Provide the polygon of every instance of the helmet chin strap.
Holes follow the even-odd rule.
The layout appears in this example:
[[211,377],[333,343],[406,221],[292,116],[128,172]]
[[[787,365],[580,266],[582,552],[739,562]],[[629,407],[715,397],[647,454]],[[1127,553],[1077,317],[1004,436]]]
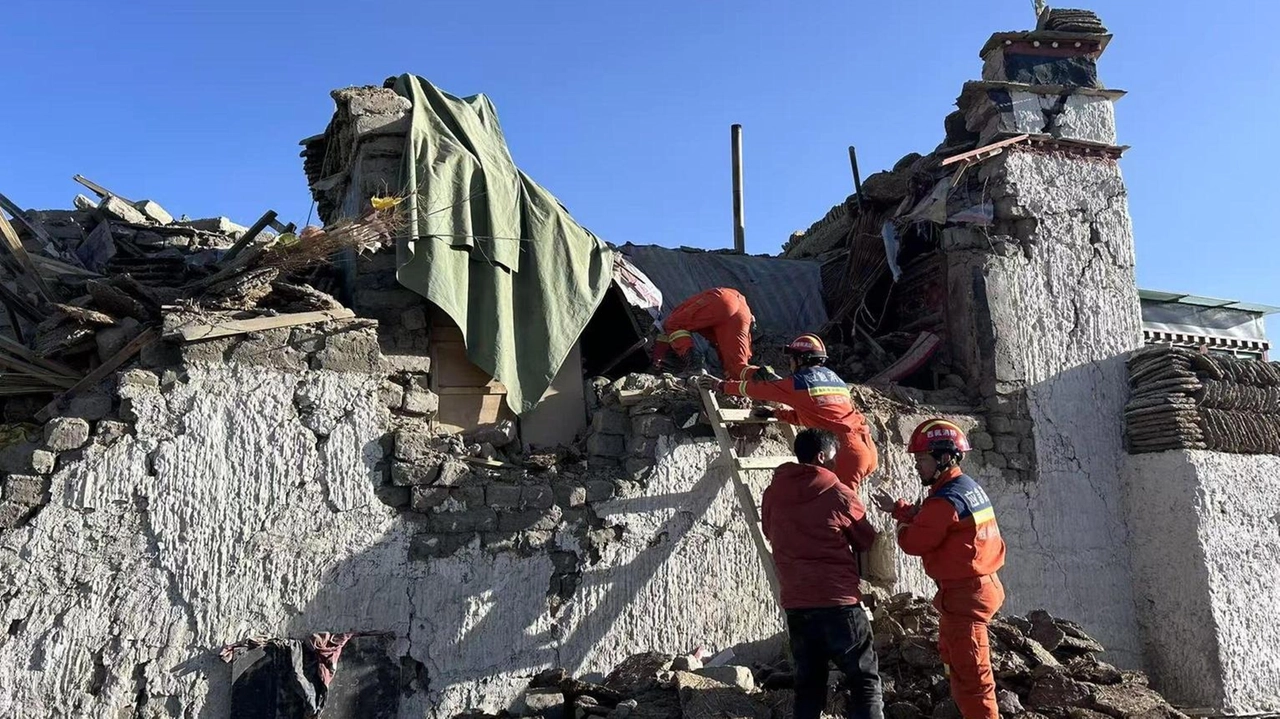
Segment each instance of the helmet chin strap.
[[927,487],[931,486],[938,480],[942,473],[956,464],[955,455],[949,452],[938,451],[932,454],[938,465],[931,477],[921,480],[922,484]]

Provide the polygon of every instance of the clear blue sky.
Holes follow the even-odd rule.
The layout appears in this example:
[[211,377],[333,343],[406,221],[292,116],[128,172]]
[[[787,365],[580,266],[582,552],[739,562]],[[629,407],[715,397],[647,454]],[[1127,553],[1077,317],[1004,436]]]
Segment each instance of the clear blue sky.
[[[301,224],[310,208],[296,142],[323,129],[333,109],[328,91],[412,71],[454,94],[487,93],[495,102],[517,164],[559,197],[581,223],[609,241],[714,247],[731,245],[728,127],[744,124],[748,250],[774,253],[793,230],[806,227],[851,191],[846,145],[857,144],[864,174],[887,167],[907,152],[932,150],[963,81],[980,77],[979,49],[992,31],[1029,28],[1032,0],[740,1],[369,2],[326,0],[226,0],[195,11],[173,1],[87,2],[7,0],[1,33],[0,190],[25,207],[68,207],[79,188],[69,178],[79,172],[131,198],[154,198],[176,215],[226,215],[247,225],[268,207]],[[1277,176],[1280,57],[1274,37],[1280,2],[1085,0],[1117,35],[1101,65],[1104,82],[1132,93],[1118,104],[1120,141],[1133,147],[1123,160],[1137,239],[1140,283],[1148,287],[1280,304],[1280,246],[1267,213],[1280,195]]]

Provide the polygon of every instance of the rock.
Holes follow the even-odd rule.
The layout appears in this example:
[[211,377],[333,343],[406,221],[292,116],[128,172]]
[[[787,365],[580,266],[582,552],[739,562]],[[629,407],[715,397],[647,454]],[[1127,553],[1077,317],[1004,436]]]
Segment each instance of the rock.
[[147,224],[148,218],[144,214],[119,198],[114,196],[108,196],[99,203],[97,208],[105,215],[112,219],[131,224]]
[[703,662],[697,657],[690,655],[676,657],[671,663],[671,671],[681,671],[696,672],[703,668]]
[[654,438],[675,433],[676,425],[670,417],[657,413],[649,413],[632,418],[632,427],[633,433],[647,438]]
[[439,397],[431,391],[417,387],[411,387],[403,391],[403,398],[401,408],[404,413],[433,419],[438,415],[439,407]]
[[425,329],[427,326],[427,319],[424,307],[420,306],[416,306],[406,310],[401,314],[400,321],[402,327],[407,330],[414,331]]
[[93,210],[97,209],[98,203],[97,201],[82,194],[77,194],[73,200],[73,206],[77,209],[85,211]]
[[613,435],[626,435],[628,428],[628,416],[621,410],[606,408],[595,412],[592,416],[592,430],[597,433]]
[[1066,637],[1065,633],[1051,622],[1039,622],[1033,624],[1030,636],[1033,639],[1046,649],[1051,652],[1057,649]]
[[524,699],[524,716],[538,716],[547,719],[564,719],[565,711],[565,695],[559,691],[549,688],[534,688],[526,692]]
[[1109,664],[1090,659],[1078,658],[1070,661],[1066,666],[1066,671],[1069,676],[1079,681],[1102,685],[1111,685],[1120,683],[1125,679],[1121,671]]
[[947,698],[935,704],[934,708],[931,715],[932,719],[963,719],[960,711],[953,699]]
[[32,475],[11,474],[3,480],[3,501],[30,506],[43,505],[47,500],[47,494],[49,481],[47,477]]
[[612,481],[605,480],[592,480],[585,483],[587,498],[587,502],[595,502],[606,501],[610,499],[614,496],[616,488]]
[[1005,716],[1011,716],[1022,713],[1024,709],[1020,700],[1016,694],[1008,690],[1002,689],[997,691],[997,702],[1000,713]]
[[568,672],[563,668],[556,667],[542,671],[534,678],[530,685],[531,687],[542,688],[557,688],[571,678]]
[[55,452],[60,452],[80,448],[89,440],[89,423],[81,418],[56,417],[44,425],[44,443],[46,448]]
[[608,716],[609,719],[629,719],[634,711],[639,705],[638,701],[634,699],[627,699],[619,703]]
[[32,452],[30,462],[32,470],[38,474],[46,475],[50,474],[55,470],[57,454],[47,450],[37,449]]
[[748,692],[753,692],[756,688],[753,674],[748,667],[737,665],[706,667],[696,670],[696,674],[739,688]]
[[1070,719],[1112,719],[1107,715],[1090,709],[1075,707],[1067,710],[1067,717]]
[[934,669],[942,666],[942,660],[934,643],[925,638],[916,636],[907,638],[899,645],[903,661],[912,666],[921,669]]
[[674,668],[673,656],[658,652],[646,652],[630,656],[618,665],[613,670],[604,680],[604,685],[627,695],[635,694],[656,685],[656,677],[659,672]]
[[1152,718],[1162,716],[1172,716],[1167,713],[1174,711],[1160,695],[1145,686],[1134,684],[1122,684],[1110,686],[1099,686],[1094,689],[1091,707],[1114,717],[1137,717]]
[[313,354],[310,364],[311,369],[370,374],[379,374],[386,368],[376,332],[364,319],[331,322],[324,325],[328,329],[323,348]]
[[92,392],[73,397],[69,402],[64,416],[79,418],[89,421],[96,421],[104,418],[112,412],[113,402],[110,396],[101,392]]
[[103,420],[98,422],[96,429],[96,441],[105,446],[109,446],[130,433],[131,426],[124,422],[112,420]]
[[139,322],[131,317],[125,317],[115,326],[105,328],[98,331],[95,338],[99,358],[103,361],[107,361],[142,331]]
[[905,702],[895,702],[885,706],[883,711],[886,719],[921,719],[923,715],[919,708],[913,704]]
[[461,483],[471,476],[472,472],[471,467],[466,463],[452,458],[448,458],[439,467],[438,477],[435,480],[437,484],[448,486],[455,486]]
[[1027,697],[1027,705],[1032,708],[1043,709],[1062,707],[1086,706],[1090,703],[1092,696],[1089,686],[1055,671],[1038,678]]
[[1025,637],[1022,646],[1031,656],[1037,666],[1044,666],[1054,668],[1060,668],[1061,664],[1051,653],[1035,640],[1029,637]]
[[496,448],[508,446],[517,438],[515,423],[509,419],[504,419],[489,427],[482,428],[463,435],[465,441],[471,444],[489,444]]
[[446,487],[413,486],[411,496],[411,505],[414,511],[421,512],[427,512],[444,504],[450,498],[450,489]]
[[0,529],[10,529],[23,525],[34,513],[36,509],[30,505],[7,501],[0,501]]
[[134,204],[133,207],[149,219],[161,225],[167,225],[172,223],[174,219],[164,208],[154,201],[148,200],[144,200]]
[[215,217],[181,221],[177,223],[181,226],[217,233],[237,239],[247,232],[248,228],[233,222],[225,217]]
[[394,485],[405,486],[426,485],[437,481],[443,465],[431,463],[393,461],[391,469],[391,480]]
[[493,507],[510,508],[521,506],[522,489],[518,486],[499,484],[490,484],[485,489],[485,503]]
[[877,172],[867,177],[862,184],[863,193],[867,199],[882,204],[894,204],[901,201],[909,192],[908,180],[910,175],[905,171],[897,172]]
[[772,713],[769,707],[733,686],[696,674],[681,671],[675,673],[675,683],[679,691],[682,719],[771,719]]

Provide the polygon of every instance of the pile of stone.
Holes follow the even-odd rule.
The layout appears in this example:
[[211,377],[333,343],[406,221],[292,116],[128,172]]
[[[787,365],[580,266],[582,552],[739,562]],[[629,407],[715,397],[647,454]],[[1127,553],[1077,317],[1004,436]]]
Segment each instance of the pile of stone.
[[1053,8],[1047,10],[1040,15],[1039,30],[1070,33],[1107,34],[1107,30],[1096,13],[1090,10],[1078,9],[1061,9]]
[[1205,355],[1189,349],[1165,346],[1151,346],[1134,352],[1128,362],[1132,396],[1125,409],[1127,443],[1131,454],[1179,449],[1204,449],[1235,453],[1280,454],[1280,365]]
[[[395,207],[325,230],[310,228],[297,236],[294,225],[281,225],[270,211],[250,229],[223,218],[196,220],[176,219],[155,201],[129,201],[90,181],[76,178],[100,194],[99,200],[77,195],[73,210],[25,211],[0,196],[12,222],[0,216],[5,251],[0,278],[0,325],[0,396],[48,395],[72,388],[102,366],[105,372],[122,364],[154,335],[148,328],[161,328],[171,335],[179,325],[323,312],[337,313],[327,319],[352,316],[328,291],[337,279],[327,260],[339,249],[389,241],[395,224]],[[224,328],[208,336],[223,336],[235,332]],[[185,316],[182,322],[167,321],[175,313]],[[194,332],[186,332],[181,339],[191,341]]]
[[[733,665],[733,650],[725,651],[703,664],[704,651],[682,657],[653,652],[631,656],[597,683],[573,677],[562,669],[549,670],[537,676],[509,714],[557,719],[712,719],[789,719],[792,711],[794,675],[786,659],[750,667]],[[1177,719],[1184,717],[1148,685],[1143,673],[1120,670],[1095,658],[1104,648],[1075,623],[1036,610],[1025,617],[999,617],[991,624],[990,637],[1001,716],[1029,719]],[[928,601],[906,594],[867,600],[875,604],[873,625],[884,690],[885,716],[891,719],[960,719],[936,648],[938,616]],[[844,716],[849,697],[840,685],[841,675],[831,672],[827,715]],[[472,714],[473,719],[493,716]]]

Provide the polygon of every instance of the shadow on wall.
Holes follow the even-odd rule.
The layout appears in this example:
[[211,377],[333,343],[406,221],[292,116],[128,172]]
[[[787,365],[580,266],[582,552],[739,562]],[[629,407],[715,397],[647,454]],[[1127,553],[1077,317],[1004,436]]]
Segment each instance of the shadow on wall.
[[[418,524],[406,518],[375,544],[324,573],[317,593],[288,625],[288,636],[305,637],[314,632],[395,632],[394,652],[401,668],[401,715],[448,717],[470,708],[508,709],[532,676],[549,667],[564,667],[576,674],[589,669],[606,671],[624,656],[648,650],[689,651],[704,633],[734,636],[758,614],[772,612],[772,605],[743,613],[743,600],[759,606],[769,591],[738,513],[724,505],[734,497],[726,474],[712,468],[698,476],[651,483],[652,495],[613,500],[593,507],[607,524],[622,528],[621,537],[603,548],[597,561],[563,525],[551,550],[525,555],[482,548],[478,536],[448,557],[411,560],[408,548]],[[734,638],[748,656],[764,656],[779,650],[779,641],[763,642],[759,632]],[[566,560],[574,563],[581,576],[564,603],[553,602]],[[706,570],[732,564],[722,577]]]

